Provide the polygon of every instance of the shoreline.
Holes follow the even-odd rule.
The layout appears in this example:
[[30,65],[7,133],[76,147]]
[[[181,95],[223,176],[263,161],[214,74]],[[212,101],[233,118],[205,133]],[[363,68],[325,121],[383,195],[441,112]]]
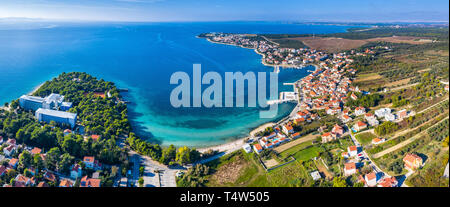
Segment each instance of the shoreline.
[[[231,150],[235,150],[241,148],[245,143],[244,139],[253,138],[255,133],[261,131],[270,126],[273,126],[277,124],[281,121],[285,119],[290,116],[291,112],[290,114],[286,116],[281,119],[277,123],[271,122],[269,122],[262,124],[255,128],[250,131],[249,136],[238,138],[232,141],[221,144],[204,147],[197,148],[197,152],[198,151],[202,153],[205,152],[209,150],[216,150],[220,152],[227,152]],[[313,66],[316,71],[319,67],[319,65],[315,64],[308,64],[304,66],[299,68],[297,67],[286,65],[274,65],[268,64],[264,62],[265,55],[259,52],[258,52],[257,48],[249,48],[234,44],[227,43],[215,42],[211,40],[208,38],[202,37],[198,37],[197,35],[197,38],[204,38],[208,41],[215,44],[219,44],[235,46],[247,49],[252,49],[256,53],[262,56],[261,62],[264,66],[268,66],[273,67],[278,66],[284,68],[290,68],[301,69],[305,68],[309,66]],[[296,107],[295,107],[291,110],[295,110],[295,109],[299,104],[297,103]]]
[[46,81],[33,88],[33,90],[26,94],[29,95],[30,95],[30,96],[35,93],[38,89],[44,85]]
[[282,64],[276,65],[267,63],[264,61],[265,57],[265,54],[261,53],[256,49],[258,48],[253,48],[245,47],[241,45],[238,45],[230,43],[217,42],[213,41],[206,37],[201,37],[195,36],[198,38],[203,38],[210,42],[210,43],[227,45],[244,48],[245,49],[249,49],[254,50],[254,52],[262,56],[261,60],[261,64],[265,65],[263,66],[275,67],[288,68],[301,69],[305,68],[309,66],[314,66],[316,70],[318,67],[318,65],[316,64],[309,63],[303,66],[297,66]]
[[254,134],[267,128],[276,125],[276,123],[272,122],[268,122],[263,124],[262,124],[255,128],[250,131],[249,136],[244,137],[236,139],[232,141],[217,145],[206,147],[197,148],[197,152],[198,151],[202,153],[205,152],[209,150],[215,150],[221,152],[226,152],[234,149],[241,148],[244,143],[245,145],[245,139],[252,138],[254,137]]

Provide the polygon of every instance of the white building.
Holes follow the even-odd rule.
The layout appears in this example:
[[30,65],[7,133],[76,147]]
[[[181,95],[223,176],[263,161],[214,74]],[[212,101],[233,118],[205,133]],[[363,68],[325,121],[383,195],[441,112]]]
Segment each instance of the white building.
[[48,109],[54,109],[56,110],[61,107],[63,111],[64,110],[67,110],[71,108],[73,103],[69,102],[63,102],[64,98],[64,96],[57,94],[53,93],[48,96],[44,98],[33,96],[26,95],[22,95],[19,99],[19,102],[20,106],[26,110],[31,110],[35,111],[39,109],[39,108]]
[[396,119],[396,115],[390,113],[386,115],[385,116],[385,120],[388,121],[394,121]]
[[310,174],[314,181],[321,179],[321,176],[319,172],[318,171],[314,171],[310,173]]
[[371,118],[367,119],[369,125],[372,126],[376,126],[380,123],[379,122],[376,118]]
[[357,107],[355,110],[355,115],[357,116],[364,115],[366,112],[364,107]]
[[54,120],[56,123],[69,125],[72,128],[74,128],[76,121],[77,114],[73,113],[66,112],[40,108],[35,112],[35,116],[37,120],[41,122],[41,121],[49,123]]
[[350,157],[356,156],[358,151],[356,146],[349,146],[348,148],[348,152]]
[[373,187],[377,185],[377,177],[375,173],[373,172],[370,173],[365,175],[365,180],[366,184],[370,187]]
[[391,109],[389,108],[382,108],[377,110],[376,109],[375,114],[378,118],[385,117],[386,115],[391,113]]
[[252,152],[252,148],[251,148],[250,144],[246,144],[242,147],[246,153],[248,153]]

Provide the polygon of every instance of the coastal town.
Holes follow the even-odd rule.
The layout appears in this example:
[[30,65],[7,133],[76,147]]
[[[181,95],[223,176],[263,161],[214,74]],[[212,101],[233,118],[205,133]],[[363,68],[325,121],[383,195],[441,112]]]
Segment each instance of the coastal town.
[[[369,81],[383,79],[378,73],[364,71],[361,62],[374,59],[401,49],[401,45],[378,43],[335,53],[329,53],[308,47],[294,48],[280,47],[279,43],[260,35],[220,33],[205,33],[198,36],[214,43],[232,45],[252,49],[262,56],[262,63],[273,68],[279,74],[285,67],[303,70],[310,65],[314,66],[308,75],[292,83],[293,91],[281,91],[279,99],[267,101],[269,105],[289,102],[295,105],[291,113],[275,123],[267,123],[253,130],[249,136],[222,145],[198,149],[170,146],[164,148],[140,138],[132,132],[127,116],[126,102],[120,94],[128,89],[118,89],[112,83],[97,79],[85,73],[63,73],[58,77],[41,85],[34,91],[4,105],[0,110],[0,183],[2,187],[104,187],[249,186],[400,187],[424,185],[423,172],[430,173],[438,177],[439,186],[448,181],[448,115],[449,93],[448,75],[430,73],[427,68],[407,78],[400,77],[391,82],[376,85]],[[397,75],[392,73],[383,73],[387,80]]]
[[[291,114],[277,123],[248,138],[246,142],[242,142],[242,149],[247,153],[255,152],[260,155],[258,159],[266,171],[280,167],[286,164],[278,158],[283,152],[312,140],[312,145],[319,143],[324,144],[347,139],[351,141],[345,147],[337,150],[333,149],[343,160],[339,170],[344,177],[357,176],[354,182],[367,187],[407,187],[405,180],[424,165],[424,157],[414,153],[405,153],[402,160],[405,174],[393,176],[378,166],[372,159],[381,157],[377,154],[367,153],[366,150],[390,141],[391,137],[379,132],[374,133],[389,123],[402,123],[419,113],[407,107],[377,107],[358,105],[358,100],[378,94],[387,93],[397,88],[385,88],[375,92],[361,90],[357,85],[353,84],[355,75],[359,71],[351,66],[355,58],[370,56],[392,50],[389,46],[372,46],[359,51],[353,50],[333,54],[329,54],[308,48],[279,48],[277,44],[262,36],[243,34],[210,33],[200,35],[214,43],[233,45],[251,49],[262,55],[262,63],[268,66],[274,66],[276,72],[278,67],[282,67],[302,69],[308,64],[315,65],[315,70],[305,77],[292,84],[295,89],[291,92],[280,92],[280,100],[270,100],[268,104],[281,103],[289,101],[297,104]],[[314,181],[331,177],[326,163],[320,158],[325,168],[319,166],[309,172],[311,177]],[[317,131],[306,133],[302,129],[326,117],[334,117],[335,122],[317,127]],[[426,109],[427,110],[439,104],[448,104],[448,83],[441,86],[444,94],[438,95],[440,102]],[[448,178],[448,162],[443,176]],[[437,125],[443,121],[448,121],[448,112]],[[235,148],[227,150],[228,154],[239,149]],[[315,164],[318,157],[311,157]],[[279,154],[267,157],[272,152]]]

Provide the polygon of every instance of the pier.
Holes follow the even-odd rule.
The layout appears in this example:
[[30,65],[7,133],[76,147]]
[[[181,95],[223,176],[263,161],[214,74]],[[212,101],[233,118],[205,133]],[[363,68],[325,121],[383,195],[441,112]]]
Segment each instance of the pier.
[[297,93],[295,92],[280,92],[279,99],[275,100],[271,100],[267,101],[267,104],[272,105],[272,104],[276,104],[288,102],[297,102]]
[[278,64],[277,66],[274,66],[274,73],[279,73],[280,71]]

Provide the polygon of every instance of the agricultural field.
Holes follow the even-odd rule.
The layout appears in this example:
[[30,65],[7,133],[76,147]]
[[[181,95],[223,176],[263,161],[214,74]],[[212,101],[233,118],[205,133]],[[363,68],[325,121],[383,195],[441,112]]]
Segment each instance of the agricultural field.
[[366,145],[371,144],[372,139],[377,138],[378,137],[374,134],[370,132],[365,132],[357,134],[356,133],[355,137],[361,144],[365,146]]

